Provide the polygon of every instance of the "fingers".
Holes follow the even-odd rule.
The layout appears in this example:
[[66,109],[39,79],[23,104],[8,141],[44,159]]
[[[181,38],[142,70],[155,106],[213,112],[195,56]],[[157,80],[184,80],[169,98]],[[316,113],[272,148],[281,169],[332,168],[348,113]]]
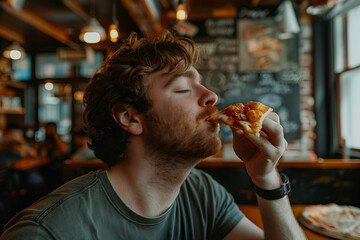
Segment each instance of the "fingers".
[[279,115],[273,112],[270,112],[267,117],[267,118],[272,120],[278,123],[280,123],[280,120]]
[[245,131],[237,129],[232,128],[233,133],[234,135],[237,139],[245,137],[252,141],[252,142],[260,147],[259,144],[263,145],[267,143],[265,142],[270,142],[273,146],[278,147],[283,147],[283,146],[287,147],[287,143],[284,137],[283,127],[280,124],[280,119],[278,115],[276,113],[272,112],[265,118],[263,124],[262,129],[260,132],[260,137],[250,134]]
[[263,130],[265,131],[268,136],[269,141],[274,145],[279,147],[284,140],[284,135],[283,128],[280,124],[280,123],[275,120],[272,120],[275,118],[266,118],[263,123]]
[[266,119],[264,119],[262,131],[260,132],[260,136],[258,137],[254,135],[245,133],[246,137],[251,141],[257,146],[264,151],[272,151],[277,150],[275,151],[279,153],[277,154],[282,154],[285,150],[287,148],[288,144],[284,137],[284,133],[283,128],[280,124],[280,120],[279,116],[275,113],[270,113]]

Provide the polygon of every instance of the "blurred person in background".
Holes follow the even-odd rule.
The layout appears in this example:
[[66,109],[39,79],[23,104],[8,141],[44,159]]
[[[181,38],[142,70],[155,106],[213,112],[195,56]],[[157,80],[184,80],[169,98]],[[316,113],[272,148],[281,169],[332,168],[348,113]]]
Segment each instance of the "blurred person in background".
[[42,141],[35,144],[34,146],[37,152],[38,156],[43,159],[48,159],[49,163],[38,170],[44,176],[46,183],[50,189],[53,189],[61,184],[61,180],[62,168],[63,161],[69,158],[69,152],[67,143],[63,141],[57,131],[57,124],[54,122],[49,122],[45,124],[45,139]]
[[27,156],[27,147],[25,139],[23,135],[23,131],[21,127],[19,125],[15,124],[8,124],[4,132],[3,139],[0,145],[0,164],[5,165],[10,164],[11,160],[15,160],[20,159]]
[[[28,145],[24,137],[24,133],[23,128],[16,124],[9,124],[5,130],[2,143],[0,145],[0,164],[4,167],[12,168],[16,161],[25,158],[33,158],[37,156],[34,153],[34,149]],[[21,186],[31,187],[40,186],[44,184],[44,178],[38,173],[37,169],[32,169],[27,171],[21,172]],[[13,175],[19,176],[15,171]],[[20,185],[20,177],[18,181]]]
[[48,159],[52,162],[58,162],[64,160],[68,157],[68,148],[67,143],[62,140],[60,136],[57,132],[57,124],[54,122],[49,122],[45,124],[45,139],[42,141],[36,144],[36,147],[38,154],[39,157]]

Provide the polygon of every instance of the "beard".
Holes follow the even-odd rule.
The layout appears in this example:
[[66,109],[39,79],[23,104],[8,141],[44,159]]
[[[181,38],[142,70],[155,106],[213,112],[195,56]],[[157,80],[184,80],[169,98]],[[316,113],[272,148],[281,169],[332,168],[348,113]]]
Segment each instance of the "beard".
[[160,118],[158,114],[152,109],[146,112],[144,115],[146,119],[146,130],[145,139],[147,146],[151,149],[152,153],[156,155],[159,160],[170,164],[195,164],[200,160],[215,154],[220,150],[221,142],[218,133],[218,126],[213,124],[206,124],[204,121],[211,111],[210,107],[196,117],[196,121],[189,116],[173,109],[166,118]]

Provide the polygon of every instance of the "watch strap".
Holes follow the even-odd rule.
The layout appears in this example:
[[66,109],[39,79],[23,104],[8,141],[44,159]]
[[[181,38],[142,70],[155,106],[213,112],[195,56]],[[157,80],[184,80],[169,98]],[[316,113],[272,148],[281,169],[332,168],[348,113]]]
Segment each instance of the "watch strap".
[[272,190],[265,190],[258,187],[254,184],[253,185],[255,191],[257,195],[264,199],[271,200],[275,200],[284,198],[291,190],[291,185],[289,179],[285,174],[281,173],[280,175],[283,183],[282,186],[276,189]]

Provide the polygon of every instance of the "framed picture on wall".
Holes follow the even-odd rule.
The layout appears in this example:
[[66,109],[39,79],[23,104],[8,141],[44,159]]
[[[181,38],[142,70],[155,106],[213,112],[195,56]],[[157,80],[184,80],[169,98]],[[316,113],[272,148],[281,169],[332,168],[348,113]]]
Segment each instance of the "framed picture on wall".
[[295,48],[289,48],[296,44],[296,38],[284,40],[278,39],[278,23],[275,18],[264,18],[262,19],[239,19],[237,22],[238,43],[239,49],[238,53],[239,55],[239,65],[238,67],[240,72],[265,71],[279,71],[298,66],[298,53],[287,50]]

